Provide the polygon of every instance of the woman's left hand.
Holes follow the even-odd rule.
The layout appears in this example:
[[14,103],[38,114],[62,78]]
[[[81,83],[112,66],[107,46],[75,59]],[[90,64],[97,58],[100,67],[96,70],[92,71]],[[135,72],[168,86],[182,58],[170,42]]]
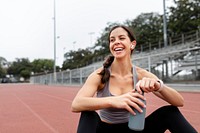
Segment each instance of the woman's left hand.
[[137,85],[136,83],[136,88],[139,93],[142,94],[142,91],[147,93],[155,91],[158,91],[159,90],[161,86],[160,82],[157,81],[159,80],[152,78],[147,78],[145,77],[138,81]]

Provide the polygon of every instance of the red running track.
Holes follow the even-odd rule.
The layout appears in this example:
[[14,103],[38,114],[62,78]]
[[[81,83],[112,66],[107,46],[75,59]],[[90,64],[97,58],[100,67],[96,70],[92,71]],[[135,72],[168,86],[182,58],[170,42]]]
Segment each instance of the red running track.
[[[76,133],[76,129],[80,113],[72,113],[70,109],[72,99],[73,99],[77,92],[80,88],[80,86],[76,87],[68,86],[49,86],[43,85],[21,84],[0,84],[0,133]],[[191,93],[187,92],[181,92],[185,100],[185,106],[180,108],[181,111],[186,118],[195,128],[199,133],[200,129],[200,93],[194,92]],[[146,94],[147,100],[147,115],[159,107],[163,105],[167,105],[167,103],[159,99],[151,94]]]

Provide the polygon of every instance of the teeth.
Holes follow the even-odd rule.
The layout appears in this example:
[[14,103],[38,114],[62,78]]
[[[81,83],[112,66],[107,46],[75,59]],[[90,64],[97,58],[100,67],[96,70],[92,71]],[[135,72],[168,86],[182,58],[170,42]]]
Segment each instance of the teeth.
[[116,48],[113,50],[118,51],[120,51],[124,49],[122,48]]

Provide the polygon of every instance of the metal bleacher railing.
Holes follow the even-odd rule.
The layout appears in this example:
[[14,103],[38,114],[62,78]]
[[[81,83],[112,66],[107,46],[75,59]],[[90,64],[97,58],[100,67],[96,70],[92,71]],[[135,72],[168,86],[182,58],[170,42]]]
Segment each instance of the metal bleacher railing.
[[[154,73],[160,78],[162,79],[169,76],[170,75],[171,77],[184,70],[190,70],[195,71],[195,72],[194,76],[190,76],[192,80],[199,76],[200,64],[200,35],[199,31],[195,31],[188,34],[182,35],[181,36],[174,39],[169,39],[169,46],[165,47],[158,47],[160,44],[151,45],[150,44],[148,49],[144,52],[136,52],[133,54],[132,61],[134,65],[138,66]],[[103,61],[100,61],[89,65],[85,67],[69,70],[58,72],[57,71],[56,75],[54,78],[54,74],[52,73],[43,75],[35,76],[31,76],[30,81],[31,83],[44,84],[51,84],[74,85],[79,85],[83,84],[89,75],[91,73],[98,68],[102,66]],[[54,80],[54,79],[56,76],[56,80]],[[157,47],[156,48],[155,45],[157,45]]]

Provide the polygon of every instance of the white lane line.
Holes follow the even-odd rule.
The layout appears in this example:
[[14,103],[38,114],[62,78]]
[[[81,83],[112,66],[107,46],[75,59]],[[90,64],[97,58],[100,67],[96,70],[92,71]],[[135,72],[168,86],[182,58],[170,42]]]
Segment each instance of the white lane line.
[[35,116],[45,125],[54,133],[60,133],[57,131],[50,125],[42,118],[41,119],[40,115],[38,115],[35,111],[34,113],[34,109],[33,111],[30,106],[29,106],[25,103],[15,94],[13,94],[26,108]]
[[45,93],[39,92],[40,94],[48,96],[53,98],[67,102],[71,102],[70,103],[73,101],[69,100],[55,96],[51,95]]

